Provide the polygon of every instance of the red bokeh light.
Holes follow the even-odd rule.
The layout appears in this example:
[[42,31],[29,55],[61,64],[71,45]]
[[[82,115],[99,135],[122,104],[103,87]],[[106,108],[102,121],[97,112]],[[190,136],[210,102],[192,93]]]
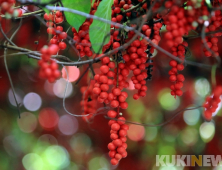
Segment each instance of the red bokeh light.
[[45,108],[41,110],[39,114],[39,122],[42,127],[46,130],[54,130],[54,129],[58,123],[59,119],[59,117],[57,113],[54,109],[50,108]]

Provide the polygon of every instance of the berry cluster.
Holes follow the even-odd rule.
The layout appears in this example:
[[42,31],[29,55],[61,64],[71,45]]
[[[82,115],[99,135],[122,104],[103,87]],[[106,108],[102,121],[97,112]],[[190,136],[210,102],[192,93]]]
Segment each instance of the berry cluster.
[[61,74],[59,70],[58,69],[58,65],[55,61],[50,59],[51,57],[51,55],[55,55],[58,52],[59,48],[58,46],[53,44],[53,45],[48,46],[50,47],[44,46],[41,50],[41,60],[38,61],[40,68],[39,76],[44,79],[48,79],[49,82],[52,83],[57,79],[59,78]]
[[44,15],[44,19],[47,21],[50,21],[56,24],[59,24],[63,22],[64,21],[64,17],[62,12],[58,11],[53,11],[49,14],[45,13]]
[[[11,18],[12,16],[15,17],[21,17],[22,15],[22,10],[20,9],[14,9],[13,7],[15,3],[15,0],[1,0],[0,3],[0,12],[1,14],[5,14],[6,16],[6,18]],[[1,15],[0,17],[0,22],[1,20]]]
[[[123,109],[127,109],[128,105],[125,101],[127,97],[128,96],[126,92],[121,92],[121,91],[125,86],[125,88],[129,86],[128,82],[126,82],[126,77],[129,73],[129,72],[125,67],[123,63],[119,63],[120,70],[119,68],[118,71],[118,80],[117,77],[117,68],[113,71],[109,70],[115,68],[115,63],[111,61],[110,61],[109,57],[104,57],[102,60],[102,65],[100,68],[101,74],[96,74],[93,78],[97,81],[95,82],[93,90],[94,94],[98,95],[98,99],[97,97],[98,102],[107,104],[111,103],[110,104],[112,108],[116,108],[120,106]],[[109,87],[109,85],[116,85],[112,89],[110,93],[108,93]],[[118,83],[118,88],[117,86]]]
[[[172,67],[168,74],[170,75],[169,80],[174,83],[174,84],[170,86],[171,90],[171,95],[176,97],[177,96],[181,96],[183,93],[181,89],[183,86],[183,82],[185,79],[183,75],[182,74],[178,74],[178,71],[182,71],[184,69],[184,65],[181,63],[179,63],[175,60],[171,60],[169,63],[170,66]],[[185,46],[189,45],[185,42],[184,42],[176,47],[175,46],[171,48],[172,54],[176,56],[182,60],[184,60],[185,56]]]
[[[151,24],[151,26],[150,26],[146,24],[142,26],[142,33],[152,40],[153,43],[157,45],[158,45],[161,39],[160,34],[160,30],[162,26],[163,25],[159,22],[157,23]],[[151,48],[149,50],[150,53],[153,53],[155,48],[151,45],[150,44]]]
[[167,29],[167,33],[164,35],[167,41],[166,43],[168,47],[170,47],[177,46],[183,42],[182,36],[186,33],[191,29],[191,27],[188,23],[187,19],[185,16],[185,11],[183,7],[179,7],[175,5],[173,6],[172,7],[172,2],[168,1],[165,3],[165,7],[167,8],[171,7],[170,13],[169,13],[165,19],[166,29]]
[[[126,10],[132,7],[133,5],[131,0],[125,0],[117,1],[119,0],[114,0],[114,6],[112,10],[112,19],[110,19],[114,22],[118,22],[119,24],[122,20],[124,16],[122,14],[121,8],[122,9]],[[126,15],[128,17],[132,16],[131,15],[131,12],[127,12]],[[112,25],[111,27],[113,27],[118,28],[118,27]]]
[[82,115],[86,115],[89,114],[91,115],[85,116],[82,118],[86,121],[87,121],[91,118],[96,111],[97,102],[97,98],[93,92],[93,85],[95,82],[93,79],[91,82],[90,80],[90,84],[89,86],[85,86],[81,87],[80,92],[81,90],[82,96],[82,100],[80,104],[81,104],[83,111]]
[[62,41],[67,38],[67,33],[65,32],[63,32],[63,27],[61,26],[56,26],[56,24],[63,22],[64,18],[62,12],[58,11],[55,12],[52,12],[52,14],[48,14],[46,13],[44,14],[44,18],[47,22],[46,25],[48,26],[47,31],[48,34],[50,34],[54,35],[52,39],[50,40],[50,44],[56,44],[58,45],[60,50],[62,50],[66,49],[66,45],[67,46],[65,42]]
[[218,38],[214,37],[206,37],[205,39],[207,43],[207,46],[215,53],[212,54],[209,50],[208,52],[207,48],[202,49],[204,50],[205,57],[206,56],[207,57],[211,57],[212,55],[219,56],[218,49],[218,44],[217,46]]
[[133,75],[131,78],[135,87],[138,91],[137,93],[133,95],[133,98],[136,100],[140,98],[138,97],[145,97],[146,95],[147,88],[145,79],[147,78],[146,67],[147,55],[145,51],[147,49],[147,45],[142,42],[144,41],[135,40],[129,47],[127,50],[127,54],[124,54],[123,56],[124,62],[125,60],[126,65],[129,69],[133,71]]
[[212,95],[207,97],[206,98],[205,103],[203,105],[204,109],[205,107],[204,116],[206,120],[211,120],[212,116],[213,113],[217,110],[218,106],[218,105],[221,101],[220,97],[222,94],[222,86],[217,86],[213,91]]
[[89,26],[92,24],[88,21],[87,21],[82,24],[82,25],[79,29],[78,34],[75,28],[72,28],[73,35],[74,35],[73,39],[75,42],[75,46],[76,48],[79,52],[80,57],[82,57],[86,56],[91,57],[93,55],[93,51],[92,53],[90,46],[91,48],[91,42],[89,40]]
[[[125,119],[124,117],[120,117],[116,120],[110,120],[108,123],[108,124],[111,128],[110,133],[110,137],[112,140],[113,141],[108,144],[109,154],[110,158],[112,158],[110,162],[111,162],[112,165],[117,165],[120,160],[121,159],[126,157],[127,155],[126,149],[127,147],[126,140],[127,142],[126,134],[127,136],[127,131],[129,128],[129,126],[125,124]],[[118,116],[116,111],[111,110],[106,114],[111,118],[115,118]]]

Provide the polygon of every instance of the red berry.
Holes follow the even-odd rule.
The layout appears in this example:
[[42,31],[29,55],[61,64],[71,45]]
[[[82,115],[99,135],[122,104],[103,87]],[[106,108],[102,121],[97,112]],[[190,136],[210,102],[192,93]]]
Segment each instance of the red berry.
[[120,47],[120,43],[118,42],[114,42],[113,45],[113,49]]
[[126,102],[122,102],[121,101],[120,106],[122,109],[127,109],[128,108],[128,104]]
[[178,74],[177,76],[177,80],[183,82],[185,79],[183,75],[182,74]]
[[116,151],[112,150],[114,151],[109,151],[109,156],[110,158],[114,158],[116,153]]
[[170,81],[174,82],[175,80],[176,82],[177,78],[175,75],[171,75],[169,79],[170,79]]
[[105,74],[108,73],[109,69],[110,68],[106,65],[102,65],[100,68],[100,71]]
[[117,152],[121,154],[127,151],[125,149],[124,147],[118,147],[117,150]]
[[115,88],[114,90],[113,88],[113,93],[115,96],[119,96],[121,94],[121,90],[119,88]]
[[108,149],[111,150],[115,150],[116,148],[116,147],[113,143],[109,143],[108,145]]
[[122,146],[122,141],[119,139],[115,139],[113,142],[114,145],[118,147],[121,146]]
[[63,32],[59,34],[59,38],[62,39],[66,39],[67,37],[67,33],[65,32]]
[[122,159],[122,155],[118,153],[115,155],[115,159],[119,160]]
[[110,112],[109,110],[107,114],[109,116],[107,117],[114,118],[117,116],[117,112],[112,110],[110,110]]
[[93,89],[93,93],[99,95],[101,93],[101,89],[97,87],[94,87]]
[[115,131],[118,131],[120,129],[120,125],[118,123],[114,123],[111,125],[111,129]]
[[119,106],[119,102],[116,100],[112,100],[110,104],[112,108],[115,108]]
[[118,124],[121,125],[125,124],[125,118],[123,117],[119,117],[117,121]]
[[113,165],[117,165],[118,164],[118,160],[116,158],[112,158],[114,159],[111,159],[110,163]]
[[119,136],[121,137],[125,137],[127,134],[126,130],[122,129],[119,131]]
[[66,49],[66,43],[62,42],[59,43],[59,48],[62,50]]
[[110,136],[111,139],[113,140],[118,139],[118,135],[114,133],[113,132]]

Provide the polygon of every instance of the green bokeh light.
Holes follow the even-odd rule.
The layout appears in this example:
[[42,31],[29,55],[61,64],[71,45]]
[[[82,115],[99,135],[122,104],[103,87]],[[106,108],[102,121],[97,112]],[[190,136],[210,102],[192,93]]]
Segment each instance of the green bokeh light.
[[209,95],[210,90],[210,86],[209,81],[205,78],[200,78],[196,80],[195,83],[195,89],[198,95],[200,95],[201,97],[205,97],[208,93]]
[[23,166],[24,166],[26,170],[38,170],[43,169],[44,164],[42,159],[38,154],[34,153],[30,153],[26,155],[25,155],[22,160]]
[[95,157],[91,159],[88,163],[88,169],[91,170],[108,170],[110,169],[109,164],[109,163],[106,158],[102,157]]
[[70,144],[72,148],[77,154],[81,154],[88,153],[90,151],[91,145],[91,139],[86,134],[80,133],[75,134],[72,138],[71,137]]
[[199,121],[200,117],[200,111],[197,109],[193,110],[189,110],[185,111],[183,115],[184,121],[185,121],[187,125],[194,125]]
[[156,138],[158,130],[157,127],[146,127],[145,130],[145,140],[148,141],[152,141]]
[[161,90],[158,95],[158,99],[161,105],[165,110],[169,110],[170,111],[174,110],[179,106],[180,102],[180,101],[179,97],[176,97],[176,100],[170,93],[171,91],[170,90],[165,88],[166,89]]
[[46,149],[44,153],[44,157],[48,163],[56,168],[61,168],[59,169],[66,167],[69,163],[69,157],[67,152],[63,147],[54,145],[55,146],[50,146]]
[[135,102],[135,100],[130,98],[128,101],[129,105],[128,104],[127,112],[131,115],[133,120],[135,121],[139,121],[140,119],[143,115],[145,111],[145,109],[144,105],[141,101],[137,100]]
[[175,155],[176,152],[174,147],[172,146],[171,146],[164,144],[163,146],[159,148],[158,155]]
[[198,132],[195,128],[189,127],[188,127],[182,131],[181,134],[181,138],[184,143],[189,146],[191,146],[195,144],[196,144],[196,143],[198,140]]
[[205,122],[203,123],[202,123],[199,129],[200,135],[203,141],[207,143],[207,142],[212,141],[210,140],[214,137],[215,131],[215,125],[211,122]]

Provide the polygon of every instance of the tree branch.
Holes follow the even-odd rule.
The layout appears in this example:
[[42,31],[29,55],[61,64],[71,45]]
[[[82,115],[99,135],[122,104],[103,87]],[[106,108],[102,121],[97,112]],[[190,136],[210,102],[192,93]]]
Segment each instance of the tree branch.
[[[12,19],[19,19],[24,18],[38,14],[40,14],[44,13],[44,10],[37,10],[37,11],[25,13],[21,15],[23,16],[19,17],[12,17]],[[2,18],[6,18],[6,16],[5,15],[1,15]]]

